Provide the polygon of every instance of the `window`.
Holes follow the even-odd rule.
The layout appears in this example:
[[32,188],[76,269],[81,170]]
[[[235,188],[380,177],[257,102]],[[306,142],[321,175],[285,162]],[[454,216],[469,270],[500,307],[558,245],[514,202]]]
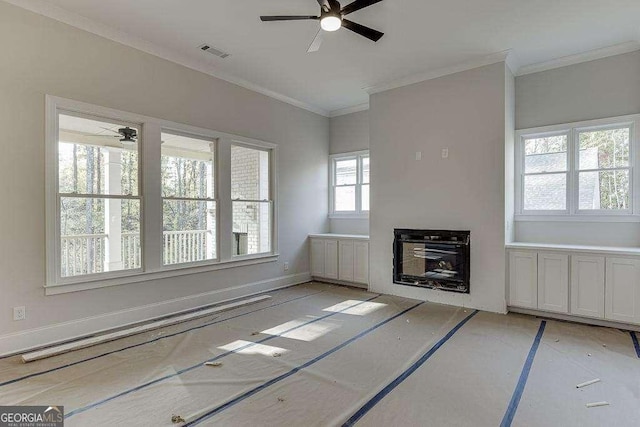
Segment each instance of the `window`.
[[363,216],[367,216],[369,212],[370,178],[370,160],[368,151],[331,156],[331,192],[330,196],[331,208],[331,215],[337,217],[342,216],[346,217]]
[[73,113],[61,111],[57,117],[58,126],[57,149],[57,200],[59,264],[57,274],[62,278],[125,270],[132,270],[141,268],[142,250],[140,243],[141,205],[139,182],[138,134],[139,125],[79,115]]
[[163,261],[165,265],[196,262],[216,259],[216,233],[215,166],[215,141],[169,133],[162,133],[161,164],[163,207]]
[[594,218],[598,217],[611,218],[615,216],[640,214],[640,202],[633,203],[634,171],[635,164],[633,154],[638,144],[635,133],[638,115],[621,118],[601,120],[522,131],[517,132],[516,193],[516,211],[519,216],[554,216]]
[[272,202],[270,184],[270,160],[269,151],[265,150],[235,145],[231,145],[231,189],[233,220],[233,256],[248,255],[271,252],[271,240]]
[[277,261],[276,145],[261,141],[54,97],[46,96],[46,294],[56,294],[159,279],[181,275]]

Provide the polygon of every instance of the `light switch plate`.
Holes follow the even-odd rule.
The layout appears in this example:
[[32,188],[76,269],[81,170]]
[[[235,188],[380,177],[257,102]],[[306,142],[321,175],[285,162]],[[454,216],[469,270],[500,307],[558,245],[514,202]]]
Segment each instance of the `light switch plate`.
[[422,158],[422,152],[419,151],[415,153],[415,159],[416,161],[420,161]]

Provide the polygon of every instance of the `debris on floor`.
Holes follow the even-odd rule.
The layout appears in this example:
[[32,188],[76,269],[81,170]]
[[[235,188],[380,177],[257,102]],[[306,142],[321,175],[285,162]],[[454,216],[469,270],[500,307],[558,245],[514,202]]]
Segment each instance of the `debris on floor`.
[[555,339],[555,342],[559,342],[560,340],[559,339]]
[[587,356],[590,357],[593,355],[591,353],[587,353]]
[[273,352],[273,357],[280,357],[281,355],[281,353],[276,353],[278,352],[274,353]]
[[284,402],[286,400],[284,398],[280,397],[278,397],[278,401],[280,402]]
[[601,381],[599,378],[597,378],[595,379],[581,383],[577,385],[576,384],[576,388],[581,388],[597,383]]
[[251,333],[251,336],[255,336],[260,334],[260,332],[255,331]]
[[224,364],[221,362],[207,362],[206,361],[205,366],[216,367],[220,367]]
[[172,415],[171,421],[175,424],[180,423],[184,423],[185,421],[181,416],[177,415]]
[[609,402],[603,401],[599,402],[588,403],[587,402],[586,407],[589,408],[604,406],[609,406]]

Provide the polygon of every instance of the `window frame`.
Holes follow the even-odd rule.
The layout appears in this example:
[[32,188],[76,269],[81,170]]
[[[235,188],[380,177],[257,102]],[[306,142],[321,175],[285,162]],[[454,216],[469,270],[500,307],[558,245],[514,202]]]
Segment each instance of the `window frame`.
[[[278,261],[278,183],[277,174],[278,144],[122,111],[45,94],[45,246],[46,272],[44,285],[45,295],[52,295],[148,281],[231,268],[274,262]],[[134,124],[140,129],[138,147],[138,196],[141,201],[140,214],[141,268],[133,270],[124,270],[64,278],[60,277],[59,227],[60,221],[57,203],[58,179],[58,111],[71,114]],[[185,134],[196,138],[217,140],[214,162],[215,198],[217,202],[216,241],[216,260],[206,260],[190,263],[163,265],[162,252],[163,223],[162,218],[162,188],[160,184],[161,132]],[[230,170],[230,148],[232,144],[259,148],[270,151],[270,193],[272,200],[271,237],[271,252],[237,257],[231,257],[232,237]],[[123,199],[128,196],[116,196]]]
[[[534,128],[516,130],[515,138],[515,221],[578,221],[615,222],[640,222],[640,160],[636,156],[639,146],[640,114],[632,115],[585,121]],[[612,170],[629,170],[629,209],[623,210],[613,210],[601,209],[595,210],[579,209],[579,157],[580,153],[579,144],[579,134],[583,132],[624,128],[629,128],[629,167],[596,169],[593,171]],[[543,210],[537,211],[524,209],[524,176],[533,174],[525,174],[525,163],[524,142],[531,138],[553,136],[567,134],[567,165],[566,210]],[[555,173],[551,172],[532,175],[546,175]]]
[[[371,176],[368,183],[363,183],[363,158],[370,158],[370,153],[368,149],[360,151],[330,155],[329,158],[330,163],[329,184],[329,218],[364,219],[369,218],[370,210],[362,210],[362,185],[368,185],[371,190]],[[353,211],[337,211],[335,208],[335,192],[338,185],[336,185],[336,165],[337,161],[352,160],[356,159],[356,184],[343,185],[347,187],[355,186],[355,205],[356,209]]]
[[[206,265],[212,263],[216,263],[220,261],[220,230],[218,214],[219,200],[218,152],[219,138],[186,132],[181,130],[164,127],[161,130],[161,134],[167,134],[195,139],[208,142],[214,145],[212,150],[213,158],[212,166],[213,170],[213,198],[194,198],[170,196],[166,197],[161,193],[162,203],[166,200],[173,201],[197,201],[214,202],[216,209],[216,220],[214,233],[215,237],[215,251],[216,257],[199,261],[169,264],[165,264],[163,259],[163,269],[168,270],[183,267]],[[164,205],[163,207],[163,229],[164,227]],[[162,155],[162,146],[161,148],[161,157]]]
[[[231,257],[235,260],[249,259],[273,253],[276,249],[277,223],[275,219],[277,210],[276,206],[276,185],[275,172],[276,156],[275,145],[262,143],[260,144],[251,143],[244,141],[235,140],[231,141],[230,148],[236,146],[261,151],[268,153],[269,171],[268,183],[269,185],[268,200],[255,200],[235,198],[230,194],[230,204],[232,208],[234,202],[245,202],[249,203],[253,202],[262,203],[268,202],[270,209],[270,251],[255,254],[233,255],[233,247],[231,247]],[[228,234],[233,235],[233,226]],[[229,182],[231,183],[231,173],[229,175]],[[231,164],[229,164],[229,171],[231,172]],[[233,222],[233,211],[231,218]],[[228,190],[231,191],[231,184]],[[233,245],[233,238],[231,242]]]

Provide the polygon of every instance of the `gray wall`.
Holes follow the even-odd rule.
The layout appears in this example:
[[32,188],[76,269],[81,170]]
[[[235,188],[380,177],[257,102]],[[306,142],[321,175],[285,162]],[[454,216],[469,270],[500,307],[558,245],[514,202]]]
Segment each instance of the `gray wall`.
[[336,117],[330,118],[330,154],[337,154],[370,149],[369,133],[369,111],[367,110]]
[[[368,150],[370,146],[369,135],[369,111],[363,111],[336,117],[330,119],[330,154],[337,154],[364,150]],[[369,219],[352,219],[334,218],[330,220],[331,233],[352,234],[369,234]]]
[[640,51],[630,53],[522,76],[516,77],[516,129],[520,129],[640,113]]
[[[506,311],[505,296],[505,204],[504,200],[505,154],[505,63],[499,63],[372,95],[370,102],[372,181],[371,196],[372,204],[370,233],[371,237],[370,264],[371,290],[419,299],[502,312]],[[394,228],[405,228],[471,230],[471,295],[462,295],[392,284],[392,245]],[[441,148],[449,148],[449,159],[441,159]],[[422,151],[422,161],[415,161],[416,151]]]
[[[0,335],[94,316],[293,274],[303,274],[309,271],[307,233],[328,231],[327,180],[329,145],[329,123],[328,119],[181,66],[121,45],[0,1],[0,51],[2,55],[0,75],[0,144],[2,151],[0,158],[0,198],[2,205],[0,212]],[[45,266],[45,179],[44,110],[45,93],[191,125],[273,142],[279,144],[279,247],[281,255],[278,262],[54,296],[44,296]],[[27,320],[13,323],[10,314],[13,306],[27,306]],[[284,273],[284,261],[290,262],[290,270]]]
[[[518,77],[516,79],[516,128],[520,129],[640,113],[640,51],[625,54]],[[515,227],[515,240],[524,242],[597,245],[614,246],[640,246],[640,224],[632,223],[614,223],[516,222]],[[589,230],[586,234],[585,227]]]

